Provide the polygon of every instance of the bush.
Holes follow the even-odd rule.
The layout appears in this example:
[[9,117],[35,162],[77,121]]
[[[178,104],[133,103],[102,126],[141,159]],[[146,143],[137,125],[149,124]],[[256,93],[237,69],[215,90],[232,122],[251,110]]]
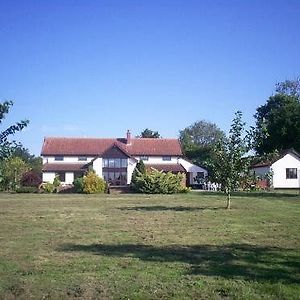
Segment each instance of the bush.
[[21,187],[17,189],[16,190],[17,193],[38,193],[38,188],[33,186],[25,186]]
[[53,193],[55,189],[54,185],[53,184],[48,182],[49,183],[44,183],[42,186],[42,188],[43,192],[48,193]]
[[155,170],[151,170],[144,174],[140,173],[136,176],[136,180],[132,183],[134,190],[141,193],[152,194],[170,194],[182,192],[188,192],[188,190],[182,186],[182,174],[178,173],[179,174],[173,174],[170,172],[166,173]]
[[83,193],[83,187],[84,189],[83,181],[83,177],[78,177],[80,178],[76,178],[73,183],[75,192],[78,193]]
[[93,171],[89,171],[83,178],[83,192],[88,194],[99,193],[104,193],[107,187],[106,183],[103,179],[96,175],[97,174]]
[[53,181],[54,191],[52,191],[57,193],[59,189],[61,182],[58,175],[55,175],[55,177]]
[[39,187],[39,186],[42,182],[42,180],[40,174],[34,171],[28,171],[30,172],[26,172],[22,177],[21,182],[21,186],[26,187]]
[[131,183],[130,188],[131,186],[131,189],[138,192],[139,191],[137,185],[138,185],[137,182],[139,176],[144,175],[146,174],[146,170],[144,162],[141,159],[136,165],[136,166],[132,174]]

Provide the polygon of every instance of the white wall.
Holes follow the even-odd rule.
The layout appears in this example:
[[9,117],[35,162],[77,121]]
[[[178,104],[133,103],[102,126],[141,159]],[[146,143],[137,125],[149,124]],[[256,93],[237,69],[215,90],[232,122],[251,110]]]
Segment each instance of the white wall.
[[[53,183],[54,178],[56,173],[54,172],[43,172],[42,177],[43,182],[48,182]],[[60,183],[64,184],[72,184],[74,180],[74,172],[65,172],[65,181]]]
[[[274,174],[273,177],[273,184],[274,188],[300,188],[300,159],[296,156],[293,154],[286,154],[285,156],[274,163],[273,162],[272,169]],[[286,176],[286,168],[297,168],[297,177],[299,178],[293,179],[287,179]]]
[[[149,159],[147,160],[143,160],[144,164],[176,164],[178,159],[178,157],[176,156],[171,156],[171,160],[169,161],[164,161],[162,156],[148,156]],[[140,156],[136,156],[135,159],[139,161],[140,160]]]
[[55,177],[55,172],[43,172],[42,177],[43,182],[48,182],[52,183]]
[[80,161],[78,160],[78,156],[64,156],[64,160],[62,161],[55,161],[55,157],[53,156],[43,156],[43,163],[87,163],[91,161],[94,157],[87,157],[87,161]]
[[137,163],[137,161],[133,159],[129,158],[128,160],[127,173],[127,184],[130,184],[131,182],[132,175]]
[[203,168],[193,164],[190,162],[182,158],[179,158],[178,161],[178,163],[182,165],[187,172],[191,172],[193,175],[190,179],[190,184],[195,184],[194,178],[197,176],[197,172],[202,172],[204,173],[204,177],[208,176],[208,174],[207,170]]
[[74,180],[74,173],[72,172],[66,172],[65,175],[65,182],[61,182],[67,184],[72,184]]
[[95,172],[99,177],[103,178],[102,169],[102,158],[96,158],[93,162],[93,168]]

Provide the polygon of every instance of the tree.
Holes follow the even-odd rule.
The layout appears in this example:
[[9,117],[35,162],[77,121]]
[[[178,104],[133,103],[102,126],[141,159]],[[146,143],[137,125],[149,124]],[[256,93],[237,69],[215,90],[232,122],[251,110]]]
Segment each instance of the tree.
[[20,186],[21,180],[24,174],[29,170],[28,166],[21,158],[15,157],[10,157],[2,162],[1,171],[1,177],[0,175],[1,181],[1,185],[2,189],[7,190],[15,190]]
[[41,157],[37,157],[29,152],[29,150],[20,145],[18,145],[11,150],[11,156],[14,157],[18,157],[28,164],[31,170],[37,172],[37,173],[41,173],[42,169],[42,159]]
[[131,188],[134,190],[138,190],[137,183],[137,179],[139,175],[143,175],[146,174],[146,168],[144,163],[141,159],[136,165],[136,166],[132,174],[131,183]]
[[260,155],[268,154],[277,150],[279,151],[293,148],[298,151],[300,151],[300,80],[298,79],[294,81],[289,80],[276,84],[276,94],[270,97],[265,104],[257,108],[256,113],[254,116],[256,120],[255,135],[255,142],[254,147],[257,153]]
[[213,147],[219,140],[225,137],[224,132],[215,124],[204,120],[200,120],[180,131],[179,137],[183,150],[184,154],[196,164],[203,165],[201,166],[209,167],[208,161],[211,159],[211,155]]
[[147,128],[146,129],[142,131],[140,135],[137,137],[144,138],[161,138],[161,136],[158,131],[153,131]]
[[248,133],[244,135],[245,131],[245,124],[242,120],[242,112],[237,111],[233,120],[229,134],[229,136],[220,140],[215,144],[213,152],[214,159],[212,161],[212,167],[214,171],[214,177],[215,181],[221,184],[221,189],[227,194],[227,209],[230,209],[231,203],[231,193],[238,188],[243,177],[242,175],[248,173],[249,161],[244,155],[250,150],[252,145],[251,140],[252,134]]
[[[20,122],[14,123],[16,124],[10,126],[2,131],[0,131],[0,160],[4,159],[10,156],[11,153],[13,149],[14,148],[21,145],[15,141],[9,141],[8,138],[10,135],[14,135],[17,132],[22,130],[29,124],[29,120],[21,120]],[[5,119],[5,115],[9,113],[9,110],[13,103],[12,101],[5,101],[2,103],[0,103],[0,123],[1,125],[4,119]]]

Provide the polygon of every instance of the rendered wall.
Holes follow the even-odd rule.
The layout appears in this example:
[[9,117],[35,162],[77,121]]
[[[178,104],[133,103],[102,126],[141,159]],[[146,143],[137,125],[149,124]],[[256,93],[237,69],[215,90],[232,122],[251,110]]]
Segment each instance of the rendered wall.
[[[273,175],[273,184],[274,188],[300,188],[300,161],[298,157],[293,154],[286,154],[285,156],[274,163],[273,162],[272,169],[274,174]],[[287,179],[286,176],[286,168],[296,168],[297,170],[297,178],[295,179]]]

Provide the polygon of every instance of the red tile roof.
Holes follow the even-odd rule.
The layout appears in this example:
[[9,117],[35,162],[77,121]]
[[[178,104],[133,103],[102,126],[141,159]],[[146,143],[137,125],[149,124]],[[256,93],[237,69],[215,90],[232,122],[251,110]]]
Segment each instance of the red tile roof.
[[264,163],[258,163],[251,166],[252,168],[267,167],[271,166],[272,164],[272,162],[268,162]]
[[183,172],[185,173],[186,171],[182,165],[180,164],[145,164],[146,168],[149,169],[153,168],[159,171],[170,172],[178,173],[179,172]]
[[93,156],[100,155],[100,156],[110,148],[116,145],[126,153],[133,156],[139,156],[143,155],[150,156],[159,156],[163,155],[174,156],[182,156],[181,145],[177,139],[168,139],[160,138],[162,139],[146,138],[131,138],[131,144],[127,145],[126,143],[126,139],[121,138],[117,139],[105,138],[70,138],[48,137],[44,139],[44,141],[41,154],[45,156],[49,155],[89,155]]
[[50,172],[59,171],[83,171],[87,170],[88,167],[86,163],[85,164],[79,163],[47,163],[43,165],[43,171],[47,172],[52,171]]

